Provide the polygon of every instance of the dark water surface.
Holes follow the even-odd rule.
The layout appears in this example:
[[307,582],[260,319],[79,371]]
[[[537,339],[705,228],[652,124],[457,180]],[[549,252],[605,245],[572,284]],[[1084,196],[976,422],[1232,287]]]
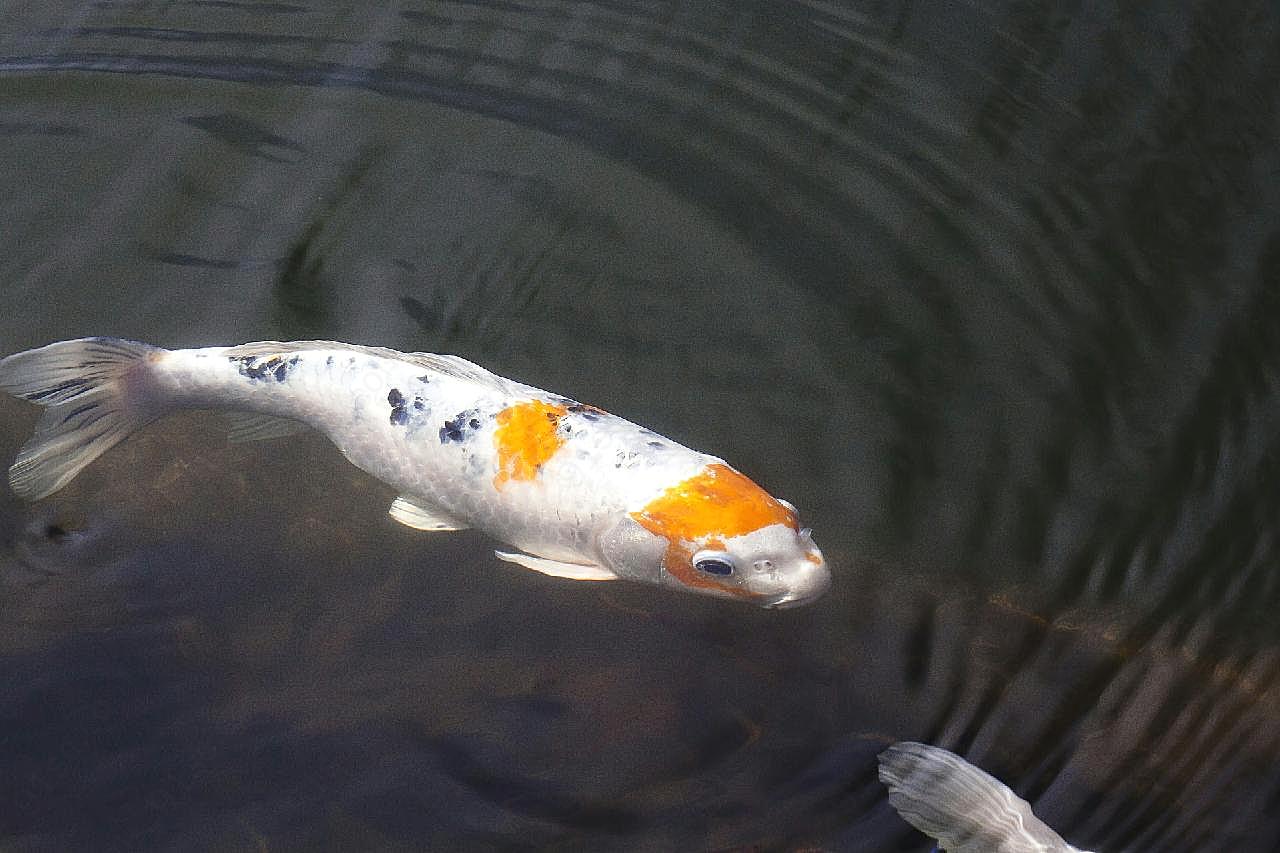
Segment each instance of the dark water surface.
[[[836,571],[833,593],[809,609],[775,612],[628,585],[571,584],[498,563],[483,535],[415,533],[385,516],[393,492],[350,467],[322,438],[230,445],[216,422],[194,413],[158,423],[35,506],[0,493],[0,850],[205,849],[928,850],[888,806],[874,755],[900,738],[945,745],[1007,781],[1071,842],[1101,851],[1280,849],[1280,10],[1271,2],[706,2],[399,2],[10,2],[0,20],[0,352],[88,334],[122,335],[172,347],[312,337],[457,353],[512,377],[587,400],[725,458],[799,506]],[[33,406],[0,400],[0,456],[8,461],[34,425]]]

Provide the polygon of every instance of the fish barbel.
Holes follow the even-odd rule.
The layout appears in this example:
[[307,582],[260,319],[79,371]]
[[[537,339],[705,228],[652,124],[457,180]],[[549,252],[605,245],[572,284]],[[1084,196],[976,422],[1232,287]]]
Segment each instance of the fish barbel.
[[399,491],[389,514],[408,527],[435,532],[476,528],[514,547],[497,557],[548,575],[579,580],[631,579],[780,608],[816,600],[830,585],[830,572],[808,529],[800,528],[794,506],[773,497],[722,460],[693,450],[595,407],[501,377],[457,356],[397,351],[328,341],[251,343],[239,346],[170,350],[115,338],[88,338],[55,343],[0,359],[0,389],[46,407],[9,473],[14,492],[32,501],[57,491],[106,450],[152,420],[179,409],[222,409],[232,413],[234,439],[276,438],[310,427],[326,435],[351,462]]

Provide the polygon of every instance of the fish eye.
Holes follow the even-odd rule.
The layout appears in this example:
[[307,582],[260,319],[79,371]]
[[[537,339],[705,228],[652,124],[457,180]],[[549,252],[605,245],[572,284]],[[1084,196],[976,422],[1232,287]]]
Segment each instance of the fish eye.
[[694,555],[693,562],[694,567],[702,572],[715,575],[724,576],[733,574],[735,567],[732,559],[729,555],[722,552],[704,552]]

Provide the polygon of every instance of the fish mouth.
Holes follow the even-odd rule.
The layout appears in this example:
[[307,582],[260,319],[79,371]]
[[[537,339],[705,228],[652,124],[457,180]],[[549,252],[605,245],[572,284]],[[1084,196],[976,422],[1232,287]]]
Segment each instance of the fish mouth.
[[767,609],[788,609],[808,605],[825,595],[831,587],[831,578],[824,565],[820,563],[817,568],[801,576],[784,591],[759,598],[759,604]]

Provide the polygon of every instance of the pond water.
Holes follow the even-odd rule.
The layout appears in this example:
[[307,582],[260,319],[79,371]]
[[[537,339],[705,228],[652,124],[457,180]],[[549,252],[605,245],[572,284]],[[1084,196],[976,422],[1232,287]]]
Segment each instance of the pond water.
[[[593,403],[727,460],[800,508],[835,572],[834,590],[810,608],[773,612],[640,586],[560,582],[496,560],[485,535],[416,533],[386,517],[394,492],[351,467],[320,437],[236,445],[202,413],[177,414],[115,449],[54,497],[30,505],[0,493],[0,848],[7,850],[469,849],[926,851],[931,845],[894,813],[876,776],[876,754],[899,739],[944,745],[1004,780],[1070,842],[1096,850],[1278,850],[1280,834],[1280,11],[1271,2],[1102,4],[1026,0],[963,2],[321,2],[317,0],[42,1],[8,4],[0,34],[0,351],[100,333],[176,347],[315,337],[463,355],[499,373]],[[33,428],[34,406],[0,399],[0,457],[8,462]]]

